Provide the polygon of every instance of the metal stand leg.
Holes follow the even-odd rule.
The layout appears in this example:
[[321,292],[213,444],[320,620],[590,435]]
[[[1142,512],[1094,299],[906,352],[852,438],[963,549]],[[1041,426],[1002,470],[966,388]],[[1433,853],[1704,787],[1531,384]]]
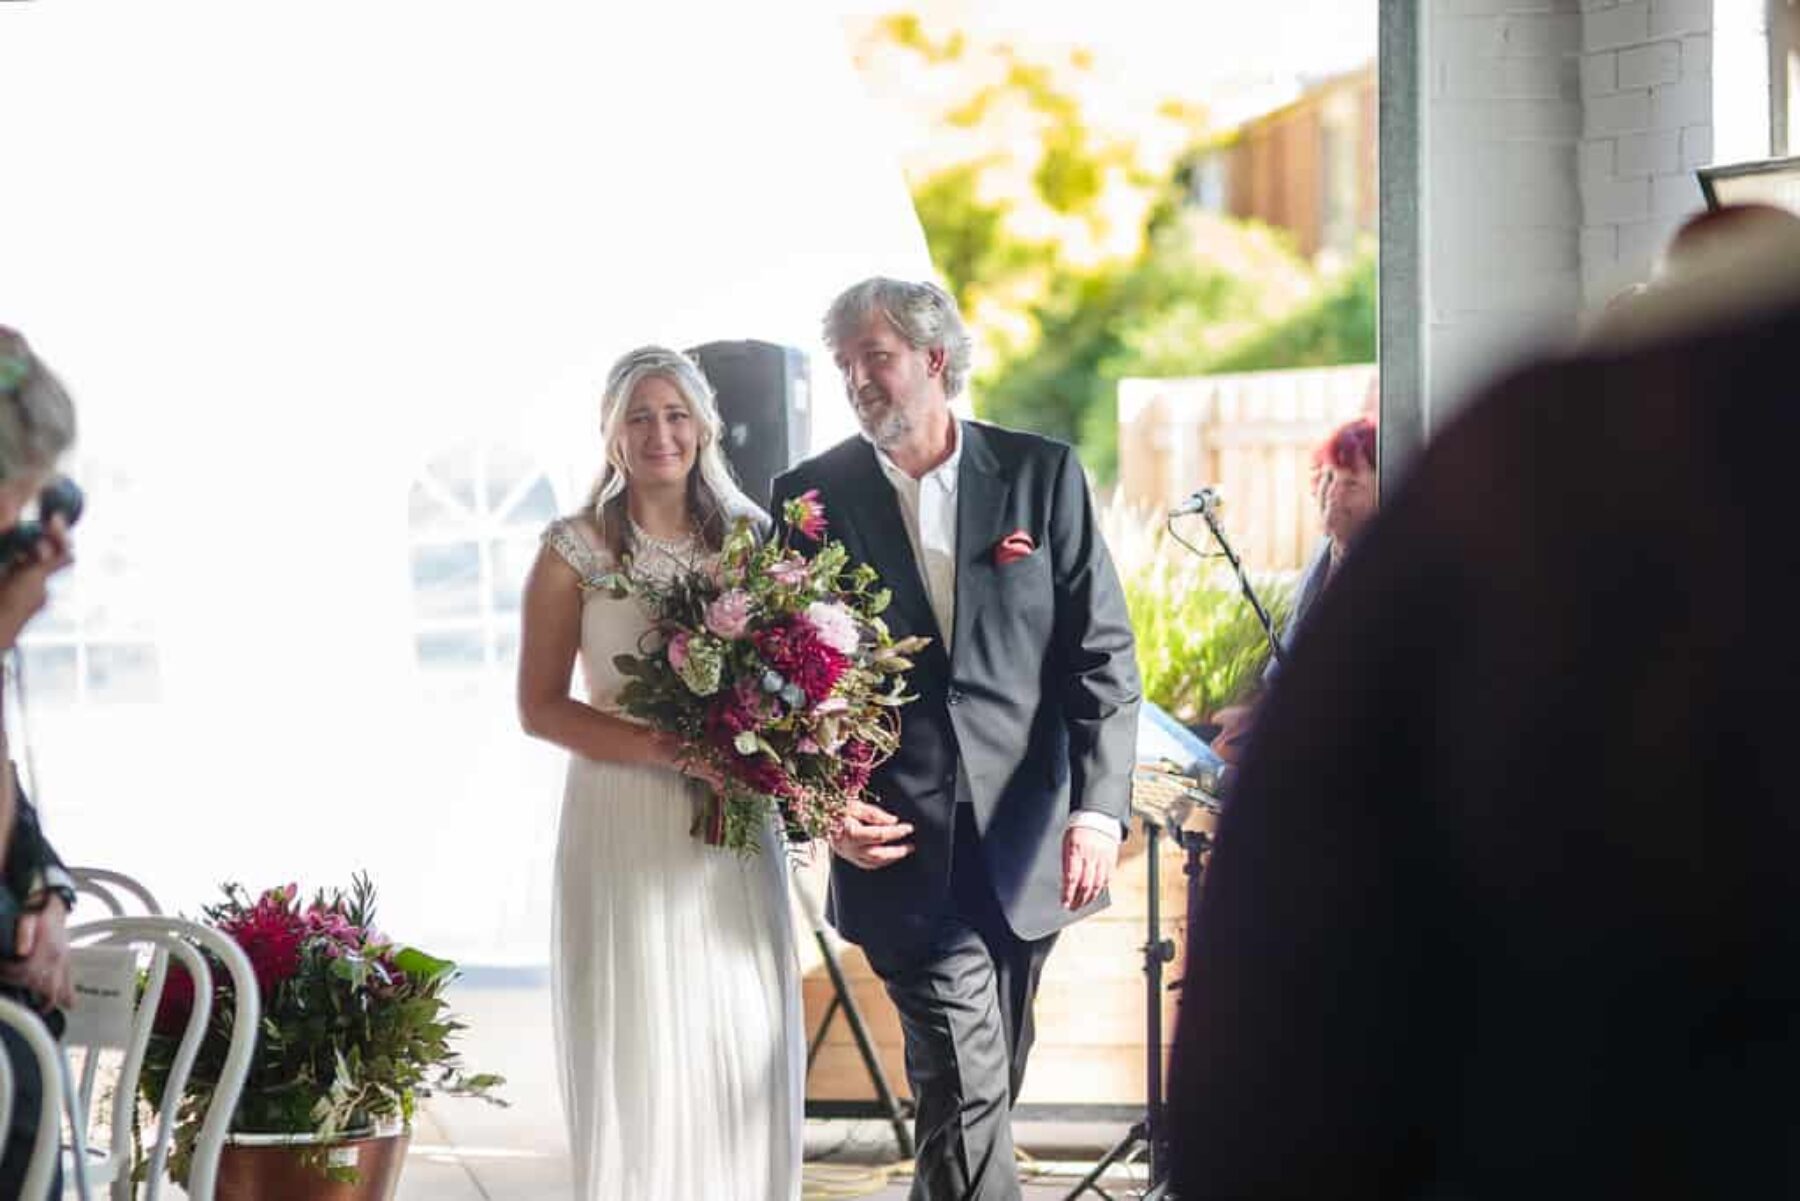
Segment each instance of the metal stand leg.
[[1146,1002],[1146,1113],[1067,1195],[1064,1201],[1075,1201],[1089,1191],[1107,1200],[1110,1196],[1097,1183],[1111,1165],[1129,1158],[1141,1146],[1148,1149],[1150,1184],[1160,1187],[1166,1173],[1162,1141],[1164,1097],[1162,1054],[1162,1021],[1163,965],[1174,958],[1174,943],[1161,937],[1160,904],[1160,827],[1154,822],[1145,818],[1148,894],[1146,920],[1147,936],[1143,947]]
[[907,1106],[901,1102],[891,1088],[862,1014],[845,976],[822,914],[808,891],[790,877],[791,887],[799,896],[835,991],[809,1046],[807,1065],[809,1070],[835,1016],[841,1011],[850,1029],[880,1105],[889,1117],[901,1156],[910,1160],[915,1153]]

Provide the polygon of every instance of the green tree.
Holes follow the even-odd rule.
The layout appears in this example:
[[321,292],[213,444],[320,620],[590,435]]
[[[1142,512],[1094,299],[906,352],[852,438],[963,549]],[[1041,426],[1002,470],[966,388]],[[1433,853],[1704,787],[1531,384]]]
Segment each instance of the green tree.
[[[1339,279],[1321,280],[1276,231],[1189,210],[1182,164],[1147,162],[1134,136],[1098,129],[1086,113],[1092,63],[1078,50],[1064,62],[1033,62],[1006,44],[975,45],[961,32],[934,34],[916,14],[884,16],[869,27],[858,59],[879,92],[884,68],[897,95],[946,97],[931,118],[950,156],[908,164],[908,180],[937,270],[969,319],[979,350],[973,396],[981,416],[1079,443],[1087,466],[1105,483],[1117,473],[1116,391],[1121,378],[1368,361],[1374,356],[1374,270],[1372,253]],[[1171,101],[1150,119],[1176,122],[1192,143],[1204,135],[1204,113]]]
[[[1197,213],[1184,213],[1162,220],[1136,259],[1085,273],[1063,272],[1054,279],[1052,292],[1031,309],[1041,335],[1028,351],[996,364],[982,379],[978,399],[984,416],[1079,443],[1087,467],[1104,482],[1116,475],[1117,445],[1116,396],[1118,380],[1130,375],[1191,373],[1164,370],[1173,361],[1185,366],[1192,355],[1212,355],[1286,311],[1311,287],[1311,272],[1281,239],[1269,231]],[[1179,346],[1159,347],[1153,338],[1180,331]]]
[[1377,260],[1372,250],[1364,254],[1316,299],[1299,311],[1250,336],[1213,358],[1205,369],[1216,372],[1247,372],[1282,368],[1375,362],[1377,354]]

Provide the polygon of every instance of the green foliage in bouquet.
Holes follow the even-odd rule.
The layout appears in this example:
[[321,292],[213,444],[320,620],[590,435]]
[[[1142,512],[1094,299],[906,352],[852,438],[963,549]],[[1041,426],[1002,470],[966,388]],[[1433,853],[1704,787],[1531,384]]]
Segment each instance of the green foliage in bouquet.
[[[261,995],[261,1024],[246,1083],[230,1128],[232,1132],[309,1134],[328,1141],[412,1121],[418,1098],[435,1094],[473,1096],[504,1105],[492,1092],[504,1082],[498,1075],[465,1073],[451,1040],[466,1027],[451,1015],[443,993],[455,975],[455,964],[389,941],[375,926],[375,889],[366,875],[357,875],[349,892],[320,890],[303,908],[295,884],[267,890],[253,901],[239,884],[226,883],[223,902],[203,907],[204,919],[241,945],[253,966]],[[214,961],[215,993],[209,1024],[177,1120],[170,1170],[176,1181],[185,1181],[194,1144],[229,1047],[235,1015],[230,974]],[[153,1108],[160,1103],[182,1032],[194,1002],[194,979],[171,962],[146,1055],[141,1091]],[[355,1168],[328,1165],[325,1147],[302,1151],[326,1177],[354,1182]]]
[[[636,595],[655,619],[637,654],[616,656],[614,663],[627,679],[617,699],[624,712],[676,737],[684,747],[684,765],[722,782],[697,821],[695,834],[711,844],[754,853],[770,815],[778,813],[792,838],[823,837],[899,744],[899,708],[913,700],[904,675],[930,640],[918,637],[894,639],[882,617],[891,595],[867,564],[851,565],[843,544],[825,541],[826,515],[815,493],[787,505],[787,538],[763,543],[748,520],[740,520],[727,536],[717,563],[662,580],[634,571],[630,562],[605,580],[616,596]],[[790,544],[795,534],[818,545],[809,558]]]

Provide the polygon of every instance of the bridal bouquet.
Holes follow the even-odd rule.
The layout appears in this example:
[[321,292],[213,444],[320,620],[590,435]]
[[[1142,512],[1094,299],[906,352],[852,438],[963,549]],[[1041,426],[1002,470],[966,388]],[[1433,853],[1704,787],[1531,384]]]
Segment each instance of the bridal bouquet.
[[[792,838],[823,837],[866,785],[873,769],[893,753],[899,738],[898,708],[916,698],[907,693],[905,675],[928,638],[893,639],[881,617],[890,596],[868,565],[851,566],[842,543],[824,541],[827,519],[815,490],[785,505],[786,539],[760,545],[750,522],[741,519],[727,536],[717,565],[656,581],[623,569],[606,580],[615,595],[638,595],[655,620],[638,654],[617,656],[614,663],[627,678],[618,698],[623,711],[683,740],[685,768],[701,768],[721,781],[696,818],[694,834],[709,844],[754,853],[769,814],[778,813]],[[796,533],[818,546],[809,559],[789,544]]]

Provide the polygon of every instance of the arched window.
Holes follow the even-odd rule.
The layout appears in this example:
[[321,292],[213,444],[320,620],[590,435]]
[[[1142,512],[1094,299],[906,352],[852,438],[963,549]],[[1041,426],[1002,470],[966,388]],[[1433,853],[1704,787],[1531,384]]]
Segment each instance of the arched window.
[[409,496],[409,535],[416,661],[431,691],[457,694],[509,677],[517,654],[517,635],[522,588],[544,526],[560,512],[557,493],[546,470],[530,455],[499,443],[459,447],[434,457],[414,481]]

